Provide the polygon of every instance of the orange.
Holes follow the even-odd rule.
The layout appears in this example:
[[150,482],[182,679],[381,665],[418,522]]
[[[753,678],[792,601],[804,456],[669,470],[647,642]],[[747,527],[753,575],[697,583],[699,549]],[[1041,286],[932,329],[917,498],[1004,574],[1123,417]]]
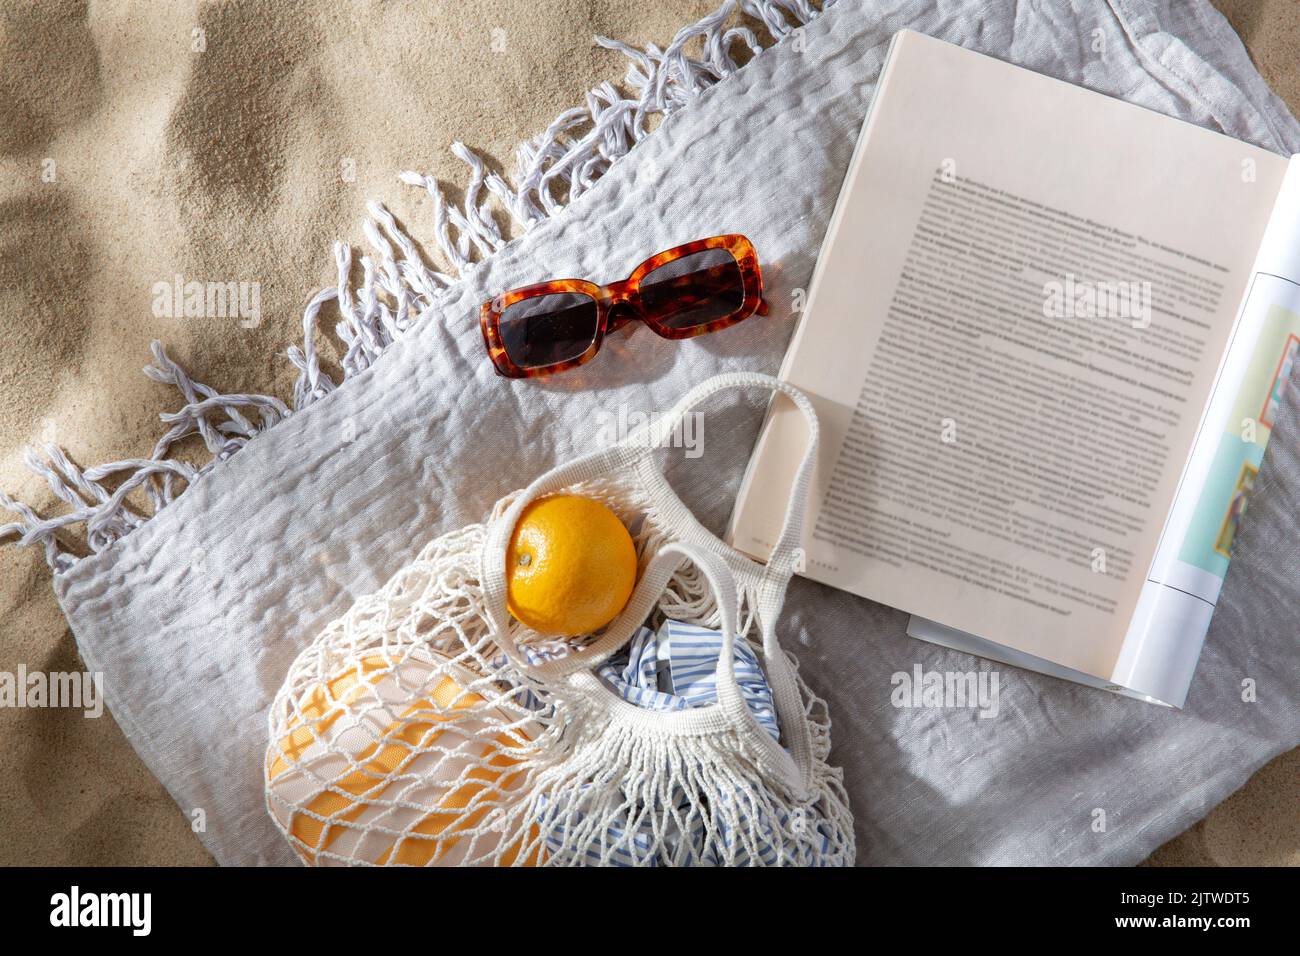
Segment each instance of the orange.
[[609,623],[626,606],[635,584],[637,559],[631,535],[616,515],[604,505],[592,499],[573,495],[551,495],[532,502],[522,511],[507,552],[508,608],[514,617],[532,629],[550,636],[571,637],[592,633]]

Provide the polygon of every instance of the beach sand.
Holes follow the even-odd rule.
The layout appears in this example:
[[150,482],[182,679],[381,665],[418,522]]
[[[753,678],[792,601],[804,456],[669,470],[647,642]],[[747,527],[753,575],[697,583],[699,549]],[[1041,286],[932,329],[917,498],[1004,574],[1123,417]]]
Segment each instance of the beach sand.
[[[21,464],[24,446],[54,441],[83,465],[146,454],[160,434],[157,411],[176,408],[175,392],[139,374],[155,338],[197,379],[227,392],[254,391],[289,397],[295,374],[283,350],[298,339],[302,308],[310,293],[335,281],[331,245],[337,238],[359,245],[366,200],[382,200],[419,238],[433,229],[429,198],[397,181],[398,170],[419,169],[452,186],[465,182],[464,167],[447,149],[459,139],[511,169],[514,149],[601,80],[620,81],[626,61],[591,44],[593,34],[664,44],[678,27],[714,9],[718,0],[482,0],[473,4],[364,0],[335,5],[250,0],[88,3],[71,0],[0,0],[0,330],[7,346],[0,364],[0,487],[41,509],[59,510],[49,490]],[[183,814],[139,760],[110,717],[86,720],[77,711],[3,709],[0,720],[0,864],[199,864],[211,862]],[[1153,857],[1155,863],[1300,863],[1300,757],[1295,751],[1266,766],[1243,790]],[[50,572],[38,550],[0,547],[0,670],[79,671],[81,662],[50,587]],[[1300,9],[1289,0],[1221,3],[1264,73],[1295,111],[1300,109]],[[153,287],[176,278],[260,283],[260,323],[155,316]]]

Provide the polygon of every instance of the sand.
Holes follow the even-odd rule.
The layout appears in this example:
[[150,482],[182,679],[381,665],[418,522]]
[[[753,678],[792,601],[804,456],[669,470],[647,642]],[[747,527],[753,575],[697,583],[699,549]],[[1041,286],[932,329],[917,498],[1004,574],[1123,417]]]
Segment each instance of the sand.
[[[398,169],[418,169],[452,185],[465,182],[463,167],[446,149],[457,138],[511,169],[514,148],[600,81],[621,79],[624,59],[590,44],[593,33],[664,44],[678,27],[712,10],[718,0],[483,0],[470,4],[361,0],[338,4],[251,0],[87,3],[70,0],[0,0],[0,329],[7,347],[0,361],[0,487],[41,508],[57,510],[50,492],[21,465],[22,447],[54,440],[83,465],[146,453],[161,432],[156,412],[177,407],[173,391],[138,374],[155,337],[198,379],[226,391],[268,391],[288,399],[295,374],[282,352],[297,337],[302,308],[310,293],[333,282],[332,241],[359,243],[366,200],[381,199],[418,238],[432,230],[429,199],[395,180]],[[198,864],[210,862],[184,816],[130,748],[110,717],[85,719],[73,710],[0,710],[0,864]],[[1300,751],[1276,760],[1208,818],[1152,857],[1155,863],[1300,863]],[[0,547],[0,670],[77,671],[82,666],[50,587],[50,574],[40,553]],[[1289,0],[1221,3],[1278,92],[1300,113],[1300,10]],[[187,280],[260,283],[260,323],[246,328],[237,319],[168,317],[154,314],[155,284]]]

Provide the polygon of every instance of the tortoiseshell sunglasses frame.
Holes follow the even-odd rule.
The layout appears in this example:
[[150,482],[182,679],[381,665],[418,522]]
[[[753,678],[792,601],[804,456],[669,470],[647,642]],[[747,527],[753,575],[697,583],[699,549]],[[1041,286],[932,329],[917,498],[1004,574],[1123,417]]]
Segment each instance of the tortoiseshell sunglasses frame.
[[[480,325],[486,347],[497,374],[511,378],[524,378],[551,375],[586,364],[598,353],[605,337],[634,320],[642,321],[659,336],[668,339],[685,339],[713,332],[734,325],[755,314],[767,315],[768,307],[762,296],[762,277],[755,248],[744,235],[728,234],[693,241],[661,252],[642,262],[627,279],[603,286],[581,279],[558,279],[517,288],[494,297],[481,305]],[[739,266],[744,296],[741,306],[727,316],[696,326],[672,328],[646,315],[639,302],[640,283],[646,275],[670,262],[709,249],[723,249],[729,252]],[[583,353],[571,359],[536,367],[520,367],[508,356],[500,331],[500,318],[507,308],[524,299],[555,293],[574,293],[591,297],[597,309],[597,327],[593,341]],[[626,305],[626,311],[611,326],[608,321],[613,308],[620,304]]]

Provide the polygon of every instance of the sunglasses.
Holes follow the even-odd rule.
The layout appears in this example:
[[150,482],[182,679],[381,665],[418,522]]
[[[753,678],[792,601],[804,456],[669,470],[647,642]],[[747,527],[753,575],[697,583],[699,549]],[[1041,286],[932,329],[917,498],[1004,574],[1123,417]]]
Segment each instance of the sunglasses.
[[523,378],[553,374],[582,365],[596,356],[606,336],[634,320],[642,322],[664,339],[685,339],[729,327],[757,313],[765,315],[769,311],[762,297],[762,277],[755,250],[747,237],[731,234],[699,240],[661,252],[640,264],[627,279],[604,287],[581,279],[561,279],[522,287],[500,294],[482,305],[480,325],[488,353],[499,376]]

